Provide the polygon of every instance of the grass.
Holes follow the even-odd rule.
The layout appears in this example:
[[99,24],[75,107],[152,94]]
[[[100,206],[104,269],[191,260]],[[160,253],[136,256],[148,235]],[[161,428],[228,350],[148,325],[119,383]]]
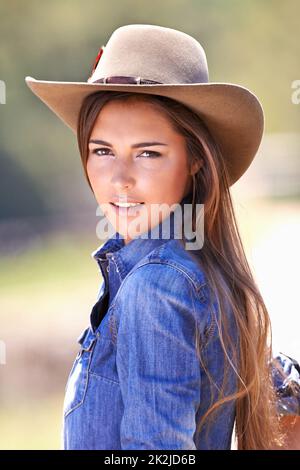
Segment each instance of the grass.
[[50,283],[60,284],[62,281],[67,282],[68,278],[78,278],[83,279],[94,272],[94,263],[90,255],[93,250],[102,243],[99,239],[94,243],[89,239],[76,237],[65,233],[61,233],[43,242],[43,246],[38,245],[32,249],[28,250],[23,253],[19,254],[1,257],[0,284],[0,292],[8,290],[10,291],[23,286],[27,288],[31,285],[38,285]]
[[[5,368],[2,375],[0,417],[0,448],[8,450],[47,449],[60,449],[60,437],[62,421],[63,387],[58,384],[54,395],[49,396],[48,387],[39,381],[35,370],[43,364],[47,367],[46,348],[65,348],[65,354],[62,358],[65,362],[65,376],[69,373],[72,350],[77,348],[76,337],[89,319],[89,307],[94,301],[101,279],[97,265],[90,255],[92,251],[100,245],[102,241],[66,234],[59,234],[50,239],[43,240],[43,244],[13,256],[3,256],[1,260],[0,281],[0,299],[1,337],[7,346],[7,364],[0,366]],[[28,354],[31,362],[26,364],[21,360],[24,354]],[[39,358],[38,347],[45,348]],[[49,352],[49,362],[54,359]],[[37,395],[35,387],[39,388]]]
[[0,410],[0,420],[1,424],[0,431],[0,450],[53,450],[62,448],[60,440],[62,420],[62,409],[63,397],[56,397],[48,397],[42,400],[31,402],[21,402],[7,405]]

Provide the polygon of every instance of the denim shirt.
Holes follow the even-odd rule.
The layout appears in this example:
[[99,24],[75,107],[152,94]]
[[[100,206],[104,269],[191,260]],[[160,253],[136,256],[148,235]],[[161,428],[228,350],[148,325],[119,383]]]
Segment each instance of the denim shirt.
[[[147,449],[230,449],[235,416],[235,402],[231,401],[222,405],[210,428],[205,425],[197,433],[197,425],[206,411],[217,398],[222,383],[225,357],[221,345],[219,327],[219,313],[216,301],[212,303],[213,309],[208,308],[211,294],[204,273],[199,264],[174,235],[174,219],[170,213],[170,236],[166,239],[158,235],[155,239],[136,237],[125,246],[123,237],[117,232],[92,254],[98,265],[103,279],[96,302],[91,311],[89,324],[78,339],[79,349],[67,381],[63,412],[63,422],[61,439],[63,449],[108,449],[112,450]],[[197,341],[212,379],[212,386],[196,354],[195,330],[199,333]],[[226,394],[236,392],[237,380],[233,368],[229,368]],[[227,314],[231,337],[237,341],[237,332],[233,316],[228,308]],[[191,201],[190,195],[181,200],[181,204]]]

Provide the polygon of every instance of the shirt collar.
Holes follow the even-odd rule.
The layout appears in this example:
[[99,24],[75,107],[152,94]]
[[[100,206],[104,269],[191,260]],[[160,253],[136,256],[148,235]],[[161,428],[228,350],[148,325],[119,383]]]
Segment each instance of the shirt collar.
[[[171,212],[164,222],[162,221],[155,227],[151,229],[147,232],[133,239],[126,245],[125,244],[124,238],[120,233],[116,232],[103,244],[90,254],[99,264],[111,257],[114,261],[122,278],[123,279],[130,270],[144,257],[152,251],[176,236],[176,228],[174,212]],[[186,204],[192,202],[192,193],[190,193],[181,200],[180,205]]]

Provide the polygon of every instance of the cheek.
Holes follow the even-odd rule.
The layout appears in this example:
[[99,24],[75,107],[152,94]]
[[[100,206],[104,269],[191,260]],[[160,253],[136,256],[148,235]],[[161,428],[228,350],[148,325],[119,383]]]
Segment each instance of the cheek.
[[170,201],[174,201],[180,199],[185,188],[188,180],[188,173],[186,168],[182,165],[170,165],[156,180],[156,184],[162,194]]
[[90,178],[90,179],[94,177],[95,171],[95,166],[93,162],[93,159],[89,158],[88,159],[86,163],[86,167],[87,173]]
[[100,189],[103,188],[103,182],[105,181],[105,177],[103,173],[103,171],[100,171],[99,166],[95,165],[95,164],[92,159],[88,159],[86,166],[86,169],[88,177],[95,193],[99,192]]

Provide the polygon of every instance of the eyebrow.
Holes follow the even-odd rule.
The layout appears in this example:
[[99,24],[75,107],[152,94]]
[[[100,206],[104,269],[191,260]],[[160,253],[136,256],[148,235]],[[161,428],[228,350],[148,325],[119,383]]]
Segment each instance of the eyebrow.
[[[159,142],[140,142],[142,143],[137,143],[132,145],[131,147],[134,148],[144,147],[155,146],[160,145],[167,146],[167,144]],[[112,145],[106,141],[93,139],[88,142],[91,143],[92,143],[104,145],[110,147],[112,147]]]

